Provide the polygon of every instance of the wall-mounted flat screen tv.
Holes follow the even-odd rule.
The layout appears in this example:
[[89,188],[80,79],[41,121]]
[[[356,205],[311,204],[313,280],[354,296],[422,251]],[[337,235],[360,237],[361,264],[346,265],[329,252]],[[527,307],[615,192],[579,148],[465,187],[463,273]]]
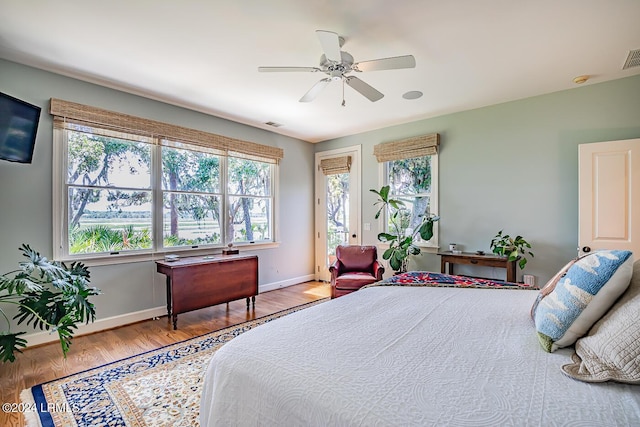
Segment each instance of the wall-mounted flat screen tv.
[[0,92],[0,159],[16,162],[25,163],[31,163],[33,155],[34,148],[37,130],[40,116],[41,108]]

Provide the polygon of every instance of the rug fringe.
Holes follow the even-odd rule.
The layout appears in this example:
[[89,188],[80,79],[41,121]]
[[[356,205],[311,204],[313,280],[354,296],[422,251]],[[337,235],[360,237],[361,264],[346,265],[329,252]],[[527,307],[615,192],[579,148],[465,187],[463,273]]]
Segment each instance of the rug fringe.
[[[36,411],[24,411],[23,414],[25,421],[26,427],[42,427],[42,424],[40,423],[40,419]],[[35,401],[32,394],[31,389],[23,389],[20,394],[20,401],[30,408],[35,408]]]

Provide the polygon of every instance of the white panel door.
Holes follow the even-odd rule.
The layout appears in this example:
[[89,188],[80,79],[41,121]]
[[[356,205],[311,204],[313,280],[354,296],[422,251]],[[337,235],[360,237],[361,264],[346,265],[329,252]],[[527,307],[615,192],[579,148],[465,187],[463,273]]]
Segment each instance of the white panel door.
[[633,251],[636,258],[640,258],[640,139],[583,144],[579,146],[579,248],[581,254],[598,249],[620,249]]

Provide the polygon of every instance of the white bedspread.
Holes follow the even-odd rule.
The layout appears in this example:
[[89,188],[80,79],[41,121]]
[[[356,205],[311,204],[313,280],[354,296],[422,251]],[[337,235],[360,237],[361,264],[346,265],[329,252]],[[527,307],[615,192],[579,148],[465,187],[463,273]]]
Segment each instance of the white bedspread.
[[247,332],[228,343],[214,355],[204,380],[200,417],[202,426],[589,426],[640,426],[640,387],[613,383],[589,384],[574,380],[562,374],[560,366],[570,362],[571,349],[563,349],[551,354],[544,352],[538,342],[528,312],[538,292],[525,290],[392,287],[369,288],[286,316]]

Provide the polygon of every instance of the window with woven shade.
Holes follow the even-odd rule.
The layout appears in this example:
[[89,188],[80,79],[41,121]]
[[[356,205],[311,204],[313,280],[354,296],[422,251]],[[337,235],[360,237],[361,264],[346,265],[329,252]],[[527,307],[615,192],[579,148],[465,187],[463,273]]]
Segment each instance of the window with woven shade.
[[[401,140],[386,142],[374,146],[374,153],[383,170],[383,185],[389,185],[392,198],[402,200],[405,205],[400,222],[406,234],[412,231],[420,222],[423,215],[437,215],[438,205],[438,150],[440,142],[439,134],[435,133]],[[434,237],[427,242],[420,242],[421,245],[437,247],[438,243],[437,222],[434,226]],[[388,215],[384,230],[389,230],[389,220]]]
[[274,180],[279,161],[283,156],[282,149],[56,99],[51,99],[51,113],[54,117],[54,255],[59,259],[114,257],[171,251],[187,252],[200,249],[223,247],[227,244],[274,242],[275,201]]

